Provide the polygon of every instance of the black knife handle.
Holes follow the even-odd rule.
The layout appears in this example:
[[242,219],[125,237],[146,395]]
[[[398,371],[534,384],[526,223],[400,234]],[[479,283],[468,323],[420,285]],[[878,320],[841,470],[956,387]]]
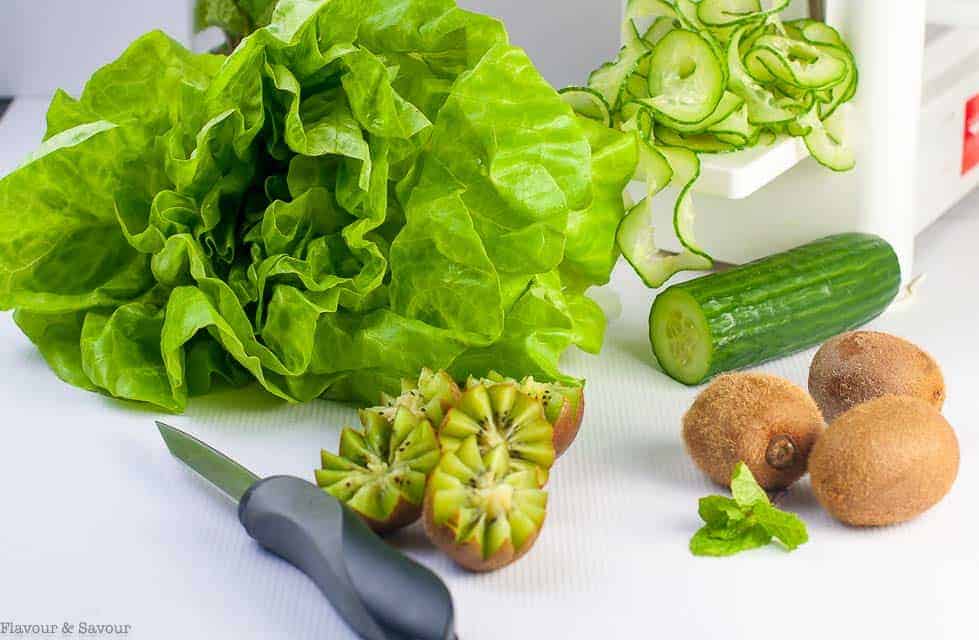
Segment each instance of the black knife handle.
[[302,571],[314,582],[352,629],[364,640],[449,640],[453,638],[454,611],[450,593],[442,581],[431,571],[397,551],[373,533],[359,517],[331,496],[307,481],[289,476],[274,476],[255,483],[245,494],[239,504],[239,518],[249,535],[270,551],[283,558]]

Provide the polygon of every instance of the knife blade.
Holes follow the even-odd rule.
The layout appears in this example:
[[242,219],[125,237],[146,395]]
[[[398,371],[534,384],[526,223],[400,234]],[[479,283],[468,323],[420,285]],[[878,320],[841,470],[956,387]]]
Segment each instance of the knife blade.
[[164,441],[172,455],[182,462],[198,475],[216,487],[238,505],[249,488],[261,479],[258,476],[212,447],[182,431],[158,421],[157,426]]
[[366,640],[454,640],[454,607],[447,587],[434,573],[400,553],[382,540],[354,513],[334,498],[311,483],[291,476],[274,476],[262,479],[229,457],[189,434],[158,421],[157,426],[167,447],[175,457],[238,504],[239,519],[249,535],[265,548],[289,562],[302,571],[314,582],[353,631]]

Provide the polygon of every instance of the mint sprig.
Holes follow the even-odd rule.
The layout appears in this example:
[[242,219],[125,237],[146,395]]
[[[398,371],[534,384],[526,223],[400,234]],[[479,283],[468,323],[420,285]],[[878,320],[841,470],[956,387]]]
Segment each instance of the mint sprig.
[[750,470],[743,462],[739,462],[734,469],[731,482],[732,498],[716,495],[700,498],[698,511],[705,524],[690,540],[690,550],[696,556],[726,556],[770,544],[773,539],[777,540],[790,552],[809,540],[805,524],[797,515],[780,510],[772,505],[766,493],[758,484]]

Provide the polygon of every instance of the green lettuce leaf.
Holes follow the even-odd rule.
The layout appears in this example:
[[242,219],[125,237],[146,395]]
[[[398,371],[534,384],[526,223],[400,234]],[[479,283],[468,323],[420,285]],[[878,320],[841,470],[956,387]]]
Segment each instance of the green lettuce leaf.
[[77,99],[59,91],[51,101],[44,144],[18,169],[0,181],[0,308],[16,310],[15,320],[61,379],[88,390],[180,412],[194,395],[253,382],[286,401],[326,397],[373,402],[424,367],[449,369],[461,377],[497,372],[564,381],[558,360],[571,345],[597,353],[604,333],[604,316],[585,291],[607,281],[616,257],[614,231],[623,213],[622,189],[636,168],[635,138],[578,118],[536,71],[524,52],[510,45],[501,22],[457,8],[451,0],[213,0],[200,4],[197,26],[218,25],[245,37],[228,56],[191,53],[160,32],[148,33],[91,78]]
[[250,16],[246,13],[236,0],[199,0],[195,7],[195,30],[200,31],[212,26],[218,27],[230,34],[237,36],[243,36],[251,30]]
[[200,32],[210,27],[216,27],[224,31],[229,47],[233,48],[240,40],[252,32],[269,24],[277,4],[278,0],[197,0],[194,11],[194,27],[196,32]]
[[565,286],[582,292],[592,285],[606,283],[619,256],[615,232],[623,216],[622,195],[626,186],[633,178],[638,161],[638,150],[634,136],[607,127],[587,118],[578,118],[591,147],[593,199],[587,208],[570,212],[567,225],[564,257],[559,269]]
[[82,364],[81,343],[81,333],[87,313],[79,312],[60,314],[41,314],[19,309],[14,315],[14,319],[19,328],[36,344],[45,360],[57,376],[68,383],[93,392],[98,389],[89,379],[85,372]]

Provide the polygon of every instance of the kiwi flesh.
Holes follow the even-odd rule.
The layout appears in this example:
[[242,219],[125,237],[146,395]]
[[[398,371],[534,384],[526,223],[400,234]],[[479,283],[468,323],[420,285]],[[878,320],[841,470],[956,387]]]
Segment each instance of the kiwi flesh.
[[930,404],[940,412],[946,396],[945,384],[940,367],[930,355],[915,345],[901,338],[884,333],[868,331],[857,331],[840,335],[826,342],[817,352],[810,367],[808,388],[829,423],[854,406],[875,398],[889,394],[914,396]]
[[553,440],[556,456],[560,457],[570,446],[576,438],[583,418],[585,405],[583,385],[567,385],[555,382],[546,382],[535,380],[534,376],[528,376],[519,381],[504,376],[492,370],[483,381],[470,378],[468,385],[490,382],[494,383],[511,382],[516,384],[522,393],[540,400],[544,407],[546,418],[552,425],[554,436]]
[[418,381],[402,380],[402,393],[397,397],[381,394],[382,405],[373,409],[382,413],[389,421],[394,419],[394,414],[401,408],[407,409],[417,416],[425,418],[434,425],[439,425],[443,419],[446,411],[458,401],[461,391],[454,379],[444,371],[435,372],[426,368],[420,372]]
[[513,382],[471,384],[462,394],[457,404],[447,412],[438,432],[442,452],[455,452],[469,437],[474,437],[481,452],[486,453],[501,445],[506,447],[510,466],[531,471],[538,478],[539,487],[546,483],[548,471],[556,458],[553,443],[553,427],[547,420],[540,401],[521,392],[517,384]]
[[502,442],[483,452],[476,436],[469,436],[455,450],[445,454],[431,477],[425,496],[423,522],[426,533],[432,542],[461,566],[472,571],[480,572],[496,570],[517,560],[530,549],[538,536],[546,515],[547,493],[539,488],[534,472],[511,465],[507,447]]
[[385,412],[375,409],[361,410],[360,415],[363,431],[356,431],[348,427],[342,430],[338,455],[321,451],[321,468],[315,471],[316,482],[319,486],[358,513],[376,533],[384,533],[403,527],[417,520],[421,514],[427,478],[440,460],[440,451],[436,433],[430,421],[403,407],[396,410],[390,421]]
[[810,451],[824,429],[824,422],[817,406],[807,393],[787,380],[763,373],[733,373],[717,377],[697,398],[683,418],[683,435],[688,453],[700,469],[718,485],[729,486],[733,469],[740,460],[747,465],[760,485],[767,490],[785,489],[805,474]]
[[931,508],[947,494],[956,479],[960,457],[957,438],[951,426],[932,404],[915,397],[890,395],[873,399],[849,410],[832,423],[817,443],[811,455],[809,465],[813,490],[818,500],[829,513],[842,522],[856,526],[884,526],[910,520]]

